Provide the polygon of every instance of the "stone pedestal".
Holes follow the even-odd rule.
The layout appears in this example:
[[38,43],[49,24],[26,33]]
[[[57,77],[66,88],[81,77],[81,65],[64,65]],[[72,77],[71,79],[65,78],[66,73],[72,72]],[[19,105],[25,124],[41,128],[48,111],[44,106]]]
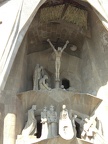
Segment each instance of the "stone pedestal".
[[16,144],[30,144],[36,142],[37,140],[36,136],[30,135],[26,137],[22,136],[23,135],[18,135],[17,137]]
[[55,83],[55,88],[59,89],[60,85],[60,80],[56,80]]
[[87,142],[78,138],[74,138],[70,140],[65,140],[60,137],[56,137],[58,138],[53,138],[45,140],[39,142],[33,143],[36,144],[92,144],[94,143]]

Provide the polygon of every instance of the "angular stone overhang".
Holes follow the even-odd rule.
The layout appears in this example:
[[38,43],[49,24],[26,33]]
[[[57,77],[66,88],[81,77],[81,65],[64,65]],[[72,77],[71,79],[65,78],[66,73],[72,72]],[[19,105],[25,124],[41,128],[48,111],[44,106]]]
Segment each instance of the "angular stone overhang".
[[36,91],[29,91],[18,94],[18,96],[20,99],[21,100],[24,111],[25,112],[34,104],[38,105],[37,106],[37,110],[40,109],[41,109],[45,106],[49,107],[50,105],[54,105],[57,112],[59,113],[61,110],[63,104],[65,104],[66,105],[68,110],[72,109],[73,110],[77,111],[83,114],[90,116],[99,105],[102,101],[102,100],[89,94],[78,93],[74,94],[75,93],[63,90],[59,90],[53,89],[50,91],[40,91],[42,90]]

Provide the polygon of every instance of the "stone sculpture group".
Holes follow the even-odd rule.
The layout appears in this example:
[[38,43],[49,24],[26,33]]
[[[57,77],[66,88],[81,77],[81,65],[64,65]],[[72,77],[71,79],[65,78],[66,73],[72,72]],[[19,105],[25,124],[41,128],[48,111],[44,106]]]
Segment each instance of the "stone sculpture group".
[[38,90],[39,88],[39,81],[43,76],[44,75],[43,72],[43,67],[38,64],[37,64],[35,68],[35,70],[33,76],[33,90]]
[[[59,134],[62,138],[63,138],[67,140],[72,139],[75,135],[74,126],[71,119],[69,118],[69,114],[67,108],[66,110],[66,105],[63,105],[62,107],[62,111],[60,113],[60,117],[58,121],[57,111],[56,113],[55,109],[53,105],[51,105],[48,111],[47,107],[44,107],[41,113],[41,121],[42,125],[41,136],[40,138],[41,140],[44,139],[56,137],[58,136],[58,132]],[[33,105],[31,109],[29,110],[28,111],[28,119],[23,130],[22,129],[22,134],[25,138],[26,137],[32,134],[36,134],[37,132],[37,121],[35,117],[35,112],[34,112],[36,109],[36,105]],[[59,126],[58,124],[59,122]]]
[[52,89],[48,86],[47,79],[48,81],[48,77],[44,72],[44,68],[38,64],[37,64],[34,71],[33,78],[33,90],[41,90],[39,89],[44,90],[50,90]]
[[[49,108],[48,110],[47,107],[44,107],[40,114],[41,116],[41,121],[40,123],[42,124],[41,135],[41,137],[37,139],[39,140],[43,140],[45,139],[57,137],[59,134],[63,139],[67,140],[74,139],[72,138],[76,137],[77,133],[75,122],[75,121],[79,123],[80,127],[81,135],[80,135],[82,139],[86,140],[90,142],[93,142],[95,134],[98,133],[102,135],[101,131],[100,131],[96,128],[97,122],[97,118],[95,115],[90,118],[91,119],[87,118],[83,119],[82,120],[78,118],[76,114],[73,113],[73,110],[68,111],[65,104],[62,107],[62,112],[61,110],[59,117],[57,114],[53,105],[52,104]],[[24,128],[22,131],[22,135],[25,139],[26,138],[30,135],[36,135],[37,131],[37,122],[35,113],[36,111],[36,105],[33,105],[31,109],[29,110],[28,111],[28,118]],[[99,129],[103,127],[101,125],[99,122]]]
[[64,50],[67,46],[69,42],[67,39],[65,46],[64,44],[63,48],[59,47],[58,48],[57,50],[51,42],[50,39],[47,39],[47,40],[49,43],[51,47],[54,51],[55,55],[55,71],[56,81],[60,81],[60,75],[59,77],[60,73],[61,59],[62,54]]
[[[37,64],[34,71],[33,78],[33,90],[37,90],[42,89],[40,90],[44,90],[48,89],[46,90],[51,90],[51,88],[49,88],[48,83],[45,81],[49,78],[48,77],[44,72],[44,71],[43,67],[38,64]],[[68,46],[69,41],[67,40],[64,46],[62,47],[64,48],[59,47],[58,48],[57,50],[51,42],[50,39],[47,39],[48,44],[49,43],[55,54],[55,83],[56,81],[55,85],[57,85],[54,87],[59,88],[60,76],[60,75],[61,59],[63,51],[64,51],[65,48],[66,50],[67,44]]]

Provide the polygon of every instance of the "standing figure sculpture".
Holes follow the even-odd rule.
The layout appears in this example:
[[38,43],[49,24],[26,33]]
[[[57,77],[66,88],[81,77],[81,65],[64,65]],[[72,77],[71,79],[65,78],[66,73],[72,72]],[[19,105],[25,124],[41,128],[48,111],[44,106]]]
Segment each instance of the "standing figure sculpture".
[[29,110],[28,111],[28,119],[23,130],[22,131],[22,135],[25,136],[30,136],[28,135],[37,133],[37,121],[35,117],[36,105],[33,105],[31,109]]
[[53,107],[51,104],[50,109],[47,113],[48,123],[48,138],[56,137],[58,135],[57,130],[57,113],[54,109],[54,105]]
[[41,139],[47,139],[48,135],[48,126],[47,113],[47,107],[44,107],[43,111],[41,113],[41,118],[42,128],[41,135]]
[[54,50],[56,59],[55,60],[55,67],[56,73],[55,71],[56,81],[60,81],[59,74],[60,76],[60,72],[61,60],[62,53],[67,46],[67,44],[70,42],[67,40],[65,45],[62,47],[64,48],[58,47],[57,51],[54,46],[49,39],[47,39],[47,43],[48,41],[50,45],[53,49]]
[[33,77],[33,90],[39,90],[39,81],[44,74],[43,73],[43,67],[38,64],[37,64],[35,68],[34,74]]
[[73,138],[74,136],[74,132],[71,120],[70,119],[68,114],[68,110],[66,109],[66,105],[63,105],[62,107],[62,111],[60,112],[59,127],[59,133],[61,137],[67,140],[69,140]]

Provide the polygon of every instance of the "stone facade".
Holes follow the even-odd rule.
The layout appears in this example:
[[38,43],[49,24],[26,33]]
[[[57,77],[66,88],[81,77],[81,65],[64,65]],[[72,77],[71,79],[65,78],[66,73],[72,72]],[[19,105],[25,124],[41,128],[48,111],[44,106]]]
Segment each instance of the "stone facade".
[[[45,1],[37,0],[39,1],[33,0],[32,2],[29,0],[24,0],[22,5],[21,1],[13,1],[13,0],[9,2],[5,1],[5,3],[0,0],[0,13],[5,14],[3,15],[0,14],[0,21],[3,21],[0,25],[0,39],[2,43],[0,43],[1,50],[0,57],[1,61],[0,62],[0,143],[9,144],[15,144],[18,135],[20,135],[25,123],[26,119],[25,114],[31,105],[35,104],[41,109],[46,105],[52,104],[55,106],[58,113],[60,112],[60,107],[65,103],[69,109],[73,109],[79,113],[84,114],[90,117],[91,114],[96,114],[99,118],[103,124],[103,132],[102,139],[97,143],[102,144],[107,138],[107,122],[108,118],[107,115],[108,111],[107,94],[106,88],[103,93],[99,94],[101,88],[106,87],[107,80],[108,74],[107,72],[108,68],[108,60],[107,56],[108,52],[108,33],[104,26],[103,26],[101,22],[104,18],[98,14],[98,17],[94,11],[88,3],[83,1],[76,3],[71,2],[69,5],[73,4],[75,6],[82,9],[87,10],[88,14],[88,30],[80,27],[74,23],[63,21],[63,17],[57,21],[52,21],[47,23],[43,23],[40,19],[40,10],[38,10]],[[56,47],[63,46],[67,39],[70,43],[66,50],[63,53],[61,62],[59,90],[55,90],[55,78],[54,55],[52,50],[49,46],[47,42],[48,37]],[[45,73],[49,77],[47,82],[52,90],[50,91],[33,91],[33,73],[35,67],[38,63],[44,67]],[[40,143],[73,143],[70,141],[65,141],[60,138],[51,139],[39,142]],[[59,3],[56,1],[51,0],[42,7],[51,7]],[[89,143],[77,138],[73,142],[76,143]],[[72,51],[70,48],[74,45],[77,47],[76,51]],[[67,10],[67,4],[62,13],[62,17]],[[100,102],[103,98],[102,104],[97,108]],[[64,4],[62,0],[60,0],[60,4]],[[93,95],[100,97],[96,99]],[[13,11],[9,10],[14,7]],[[6,25],[8,20],[8,26]],[[88,94],[82,94],[84,93],[90,93]],[[99,113],[102,112],[102,115]]]

